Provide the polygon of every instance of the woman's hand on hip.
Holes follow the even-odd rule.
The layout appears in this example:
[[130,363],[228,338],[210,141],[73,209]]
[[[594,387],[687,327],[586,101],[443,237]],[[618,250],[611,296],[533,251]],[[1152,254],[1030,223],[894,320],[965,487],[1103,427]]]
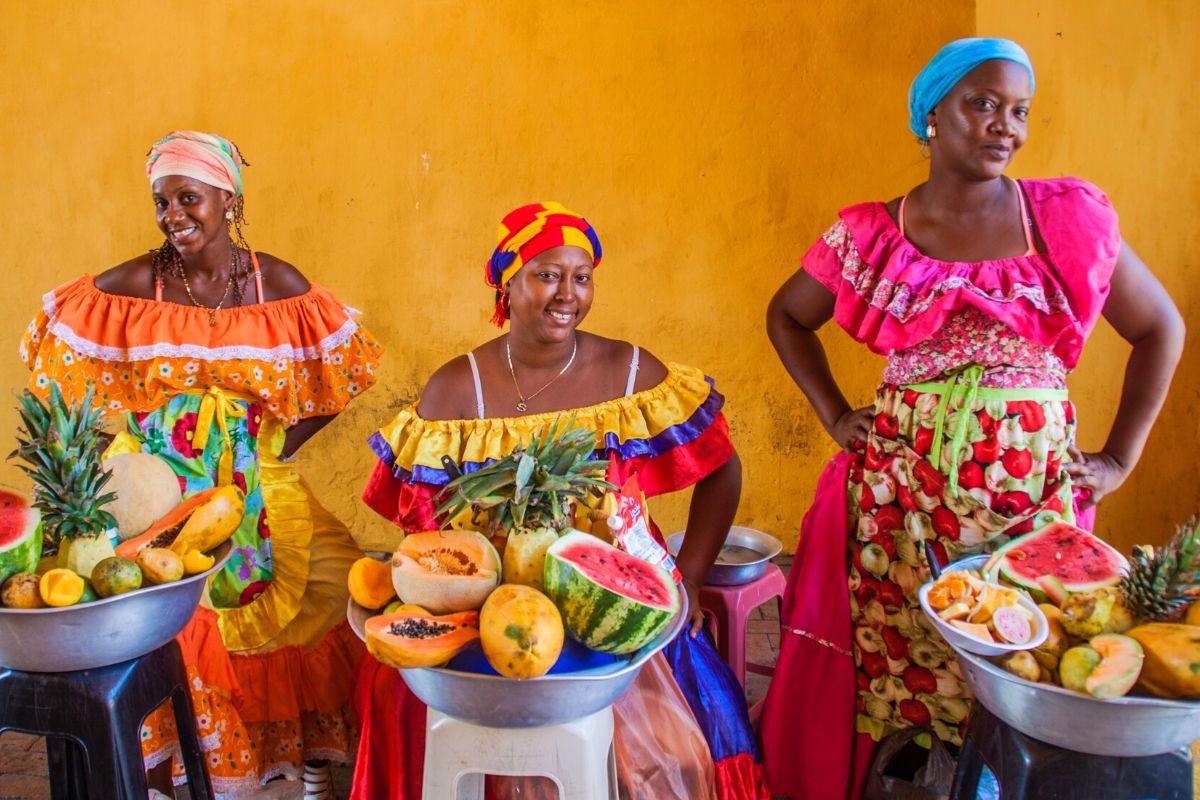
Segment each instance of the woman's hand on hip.
[[1063,470],[1070,475],[1075,487],[1089,490],[1091,494],[1081,501],[1080,506],[1085,509],[1098,504],[1105,496],[1119,488],[1128,476],[1129,470],[1114,457],[1105,452],[1085,453],[1072,445],[1067,449],[1071,461],[1063,465]]
[[826,430],[833,440],[848,453],[858,450],[865,450],[868,434],[872,427],[874,416],[874,409],[871,405],[862,408],[847,410]]

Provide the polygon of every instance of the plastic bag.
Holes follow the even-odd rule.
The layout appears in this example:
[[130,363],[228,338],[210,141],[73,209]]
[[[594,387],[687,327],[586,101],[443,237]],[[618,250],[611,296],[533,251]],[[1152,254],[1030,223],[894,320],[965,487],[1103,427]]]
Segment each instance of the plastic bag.
[[[948,800],[957,764],[944,744],[928,726],[913,726],[892,733],[879,741],[868,774],[863,800]],[[913,750],[924,750],[912,740],[923,733],[933,740],[924,763],[911,777],[896,774],[896,770]]]
[[615,745],[620,799],[628,800],[716,800],[714,763],[706,741],[662,653],[646,661],[631,688],[612,706],[616,717]]

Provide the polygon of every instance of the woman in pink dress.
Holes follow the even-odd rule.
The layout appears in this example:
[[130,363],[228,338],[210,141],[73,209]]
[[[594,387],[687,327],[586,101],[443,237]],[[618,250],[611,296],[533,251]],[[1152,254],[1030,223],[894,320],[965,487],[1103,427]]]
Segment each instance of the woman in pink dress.
[[[804,523],[785,602],[779,664],[764,709],[761,734],[772,792],[819,800],[859,797],[874,742],[899,728],[924,723],[949,744],[959,745],[970,699],[955,658],[916,605],[916,590],[928,577],[921,544],[929,541],[941,562],[996,548],[1011,537],[1058,518],[1090,527],[1093,506],[1125,480],[1140,456],[1183,349],[1183,323],[1163,287],[1121,237],[1115,213],[1103,192],[1080,178],[1014,181],[1003,174],[1025,140],[1034,81],[1032,65],[1019,45],[1003,39],[965,39],[947,45],[914,80],[910,95],[910,128],[929,149],[930,178],[900,198],[845,208],[770,302],[768,330],[781,360],[842,452],[827,467]],[[1084,454],[1075,448],[1075,412],[1065,382],[1100,314],[1132,345],[1117,415],[1103,450]],[[831,319],[888,362],[872,405],[854,409],[839,389],[815,331]]]

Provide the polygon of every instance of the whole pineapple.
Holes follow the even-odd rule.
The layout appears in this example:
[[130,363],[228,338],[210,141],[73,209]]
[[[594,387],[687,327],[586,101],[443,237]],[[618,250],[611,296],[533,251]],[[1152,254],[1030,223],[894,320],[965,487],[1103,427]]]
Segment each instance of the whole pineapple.
[[477,525],[486,522],[486,532],[493,537],[506,536],[503,559],[503,577],[506,582],[542,588],[545,552],[572,522],[574,503],[615,488],[603,479],[609,461],[592,459],[596,439],[590,431],[573,427],[573,418],[560,427],[558,419],[546,431],[533,437],[527,446],[517,449],[490,465],[452,480],[442,492],[449,497],[437,508],[437,514],[452,518],[470,509],[472,522]]
[[1134,546],[1129,570],[1119,587],[1135,617],[1147,621],[1178,621],[1185,613],[1188,606],[1200,596],[1200,515],[1196,515],[1181,526],[1164,546],[1157,548],[1150,546]]
[[42,513],[46,553],[58,549],[58,564],[89,578],[94,563],[113,554],[113,547],[106,531],[116,526],[116,518],[102,508],[117,496],[102,491],[110,476],[101,466],[102,436],[101,410],[93,407],[93,394],[90,388],[78,404],[69,404],[56,383],[51,383],[48,404],[27,389],[18,398],[22,426],[18,429],[17,448],[8,458],[18,457],[26,463],[17,465],[34,481],[34,504]]

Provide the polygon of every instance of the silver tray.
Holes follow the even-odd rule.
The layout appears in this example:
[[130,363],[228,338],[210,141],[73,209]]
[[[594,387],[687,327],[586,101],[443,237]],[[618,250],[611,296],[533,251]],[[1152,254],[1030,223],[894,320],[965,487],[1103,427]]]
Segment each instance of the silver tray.
[[0,666],[27,672],[65,672],[97,668],[130,660],[159,648],[176,636],[193,616],[210,576],[222,568],[231,555],[232,543],[228,541],[211,551],[216,563],[209,570],[171,583],[147,587],[112,597],[66,607],[31,609],[0,608]]
[[[755,529],[738,526],[732,526],[723,544],[742,546],[760,553],[760,558],[750,562],[736,564],[717,562],[711,567],[705,581],[706,585],[727,586],[744,584],[755,580],[764,574],[770,561],[782,551],[782,543],[775,537]],[[685,532],[680,531],[667,536],[666,541],[668,550],[673,556],[677,556],[682,546]]]
[[[978,656],[954,647],[966,681],[977,701],[1003,721],[1032,738],[1073,751],[1111,757],[1140,757],[1172,752],[1200,738],[1200,702],[1132,696],[1101,700],[1056,686],[1026,681]],[[989,557],[985,555],[963,559],[948,566],[945,570],[979,568]]]
[[[608,707],[620,697],[635,679],[643,664],[678,635],[688,618],[686,594],[681,591],[681,610],[663,632],[629,657],[601,667],[575,672],[552,674],[532,679],[520,680],[443,668],[400,669],[400,674],[412,692],[425,704],[448,716],[485,727],[506,728],[540,727],[560,724],[584,717]],[[350,600],[346,616],[356,634],[363,640],[365,621],[376,613],[359,606]]]

